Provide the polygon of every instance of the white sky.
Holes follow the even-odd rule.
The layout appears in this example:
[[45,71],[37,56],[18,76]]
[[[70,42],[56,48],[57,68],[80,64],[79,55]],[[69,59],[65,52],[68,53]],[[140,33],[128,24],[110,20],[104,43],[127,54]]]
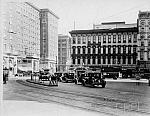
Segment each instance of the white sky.
[[[93,28],[93,24],[99,24],[103,22],[107,22],[110,21],[110,22],[115,21],[124,21],[127,23],[136,23],[137,18],[139,10],[144,11],[150,11],[150,0],[26,0],[39,8],[47,8],[51,10],[53,12],[60,18],[59,21],[58,33],[61,34],[67,34],[68,36],[69,31],[73,30],[74,28],[74,20],[75,22],[75,29],[91,29]],[[19,0],[20,2],[25,0]]]

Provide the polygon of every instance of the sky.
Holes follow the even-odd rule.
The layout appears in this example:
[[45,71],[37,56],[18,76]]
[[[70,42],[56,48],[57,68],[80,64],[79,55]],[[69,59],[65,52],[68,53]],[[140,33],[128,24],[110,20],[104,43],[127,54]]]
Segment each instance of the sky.
[[[53,12],[59,17],[58,24],[58,33],[60,34],[69,35],[69,32],[72,30],[92,29],[93,28],[93,24],[100,24],[103,22],[124,21],[127,23],[136,23],[138,16],[139,11],[150,11],[150,0],[25,0],[31,3],[41,9],[43,8],[47,8]],[[17,0],[15,1],[24,2],[24,0],[23,0]]]

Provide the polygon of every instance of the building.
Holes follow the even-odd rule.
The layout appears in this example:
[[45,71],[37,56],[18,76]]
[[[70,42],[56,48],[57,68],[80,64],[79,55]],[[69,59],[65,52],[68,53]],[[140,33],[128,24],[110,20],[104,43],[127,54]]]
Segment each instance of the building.
[[41,9],[40,12],[40,29],[41,27],[40,34],[41,34],[40,39],[40,68],[43,68],[50,69],[52,74],[53,73],[56,71],[56,66],[58,51],[58,21],[59,17],[54,14],[53,12],[48,9]]
[[133,70],[136,66],[137,56],[137,40],[138,28],[136,27],[125,27],[123,28],[101,29],[83,30],[74,30],[70,32],[72,39],[72,47],[71,45],[72,51],[71,56],[72,60],[72,64],[75,66],[79,66],[82,65],[95,68],[96,67],[98,67],[106,69],[110,67],[116,67],[120,66],[121,68]]
[[149,68],[150,70],[150,13],[149,11],[145,11],[143,12],[139,11],[138,18],[138,30],[139,34],[138,39],[138,57],[139,65],[143,66],[140,68]]
[[38,70],[38,63],[40,56],[40,10],[36,7],[30,3],[26,2],[9,2],[4,5],[6,5],[3,14],[4,20],[3,25],[4,27],[3,32],[4,30],[3,43],[3,67],[9,68],[10,70],[9,69],[10,74],[17,74],[17,70],[22,70],[26,71],[28,70],[33,71]]
[[71,38],[67,35],[63,35],[59,34],[58,37],[58,71],[62,72],[67,71],[69,67],[71,64],[71,56],[70,58],[71,54]]

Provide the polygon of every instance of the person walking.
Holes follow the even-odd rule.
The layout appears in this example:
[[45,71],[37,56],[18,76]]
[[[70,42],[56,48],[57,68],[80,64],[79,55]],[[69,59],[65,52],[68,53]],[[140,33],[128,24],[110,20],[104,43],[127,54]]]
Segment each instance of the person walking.
[[136,74],[136,81],[137,79],[136,85],[140,85],[139,79],[140,80],[141,79],[141,75],[140,74]]

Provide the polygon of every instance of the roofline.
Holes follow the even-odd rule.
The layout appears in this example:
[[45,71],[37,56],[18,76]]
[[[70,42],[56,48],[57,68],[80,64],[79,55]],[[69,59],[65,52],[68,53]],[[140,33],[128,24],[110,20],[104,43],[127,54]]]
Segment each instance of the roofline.
[[45,11],[50,13],[56,17],[58,19],[60,19],[55,13],[50,10],[46,8],[44,9],[40,9],[40,11]]
[[40,12],[40,9],[32,4],[33,3],[28,2],[24,2],[29,5]]
[[104,25],[115,24],[125,24],[125,22],[104,22],[100,24]]
[[130,28],[121,28],[107,29],[99,29],[85,30],[73,30],[68,33],[72,34],[87,34],[100,33],[107,33],[120,32],[138,32],[138,28],[136,27],[132,27]]

